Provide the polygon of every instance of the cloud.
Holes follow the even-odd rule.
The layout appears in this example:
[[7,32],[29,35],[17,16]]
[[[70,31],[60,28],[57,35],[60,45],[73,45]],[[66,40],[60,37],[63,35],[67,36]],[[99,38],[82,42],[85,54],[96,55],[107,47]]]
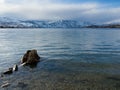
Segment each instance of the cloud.
[[120,7],[112,7],[106,4],[107,5],[95,2],[90,2],[74,3],[75,4],[69,3],[60,3],[55,1],[57,0],[0,0],[0,8],[3,8],[1,9],[0,10],[0,14],[3,15],[13,15],[19,16],[30,19],[63,19],[76,19],[83,20],[87,21],[100,23],[111,22],[115,20],[120,19]]
[[54,4],[53,3],[49,4],[41,5],[37,4],[27,5],[27,8],[26,5],[23,5],[21,9],[21,7],[16,10],[20,9],[18,10],[22,12],[18,13],[20,12],[17,13],[24,15],[29,18],[31,18],[38,19],[36,18],[45,19],[65,19],[70,18],[68,19],[73,18],[78,18],[76,17],[80,18],[79,17],[84,11],[92,9],[96,7],[96,6],[95,4],[91,5],[92,4],[87,5],[87,6],[86,8],[86,4],[76,4],[78,5],[74,4]]

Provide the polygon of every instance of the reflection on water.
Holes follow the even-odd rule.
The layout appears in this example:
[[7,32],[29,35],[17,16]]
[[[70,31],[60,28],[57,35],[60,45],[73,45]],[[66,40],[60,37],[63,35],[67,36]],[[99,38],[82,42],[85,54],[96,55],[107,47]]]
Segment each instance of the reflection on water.
[[[119,90],[120,80],[119,82],[120,66],[120,56],[119,58],[120,52],[120,30],[110,29],[1,29],[0,32],[0,72],[1,72],[9,67],[13,66],[15,64],[19,64],[20,59],[25,52],[29,49],[37,49],[39,54],[42,58],[40,63],[35,67],[29,68],[31,67],[20,67],[18,72],[15,73],[9,76],[2,78],[3,81],[8,80],[10,81],[8,82],[15,82],[7,89],[24,90],[37,90],[91,90],[101,90],[101,88],[106,88],[106,90]],[[2,84],[1,80],[0,84]],[[34,83],[29,83],[32,82]],[[90,83],[93,82],[92,84]]]

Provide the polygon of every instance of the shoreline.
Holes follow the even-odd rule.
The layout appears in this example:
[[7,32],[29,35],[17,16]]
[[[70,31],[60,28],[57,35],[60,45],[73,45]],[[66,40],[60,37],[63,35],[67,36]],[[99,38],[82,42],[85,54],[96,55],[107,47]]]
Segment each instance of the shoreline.
[[[70,66],[69,68],[69,64],[67,67],[70,69],[68,69],[60,65],[63,65],[63,62],[65,63],[67,62],[62,61],[57,61],[59,62],[49,60],[47,61],[42,60],[44,61],[40,62],[39,62],[37,66],[32,68],[27,66],[22,67],[21,66],[19,71],[14,73],[10,75],[6,75],[5,77],[1,78],[0,84],[1,86],[3,81],[4,82],[6,81],[10,83],[10,86],[6,87],[5,88],[5,89],[14,90],[23,90],[21,89],[30,90],[55,90],[87,90],[85,89],[92,90],[115,90],[113,89],[119,90],[120,88],[119,86],[120,82],[119,73],[114,74],[106,72],[94,72],[96,71],[89,72],[89,69],[87,72],[87,68],[82,70],[72,70]],[[80,69],[83,67],[89,66],[89,63],[88,65],[81,63],[83,64],[78,63],[81,64],[77,66],[81,66],[78,68]],[[57,66],[55,66],[50,68],[51,65],[55,64],[53,65],[61,64]],[[74,67],[78,64],[72,63],[75,65],[71,67]],[[1,88],[0,88],[1,90],[3,89]],[[63,67],[65,68],[62,68]]]

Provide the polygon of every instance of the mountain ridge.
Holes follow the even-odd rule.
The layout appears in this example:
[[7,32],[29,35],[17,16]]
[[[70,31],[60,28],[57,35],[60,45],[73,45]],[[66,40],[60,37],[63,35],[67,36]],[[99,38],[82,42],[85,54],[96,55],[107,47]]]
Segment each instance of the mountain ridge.
[[34,20],[20,19],[14,18],[4,17],[0,17],[0,28],[120,28],[120,24],[119,23],[115,23],[114,25],[114,23],[108,24],[94,24],[89,22],[77,20]]
[[91,23],[87,22],[83,22],[79,20],[31,20],[17,19],[5,17],[0,17],[0,28],[81,28],[81,27],[93,25]]

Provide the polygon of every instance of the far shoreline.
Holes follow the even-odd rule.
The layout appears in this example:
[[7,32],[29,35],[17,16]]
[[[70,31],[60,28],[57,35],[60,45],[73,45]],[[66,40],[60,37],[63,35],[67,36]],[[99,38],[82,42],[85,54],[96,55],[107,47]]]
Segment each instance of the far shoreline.
[[87,28],[94,29],[120,29],[120,27],[78,27],[77,28],[75,27],[70,28],[72,27],[69,28],[57,27],[53,28],[55,27],[50,27],[46,28],[45,26],[45,28],[43,27],[39,28],[41,27],[3,27],[1,28],[0,26],[0,29],[82,29],[86,28],[87,30]]

